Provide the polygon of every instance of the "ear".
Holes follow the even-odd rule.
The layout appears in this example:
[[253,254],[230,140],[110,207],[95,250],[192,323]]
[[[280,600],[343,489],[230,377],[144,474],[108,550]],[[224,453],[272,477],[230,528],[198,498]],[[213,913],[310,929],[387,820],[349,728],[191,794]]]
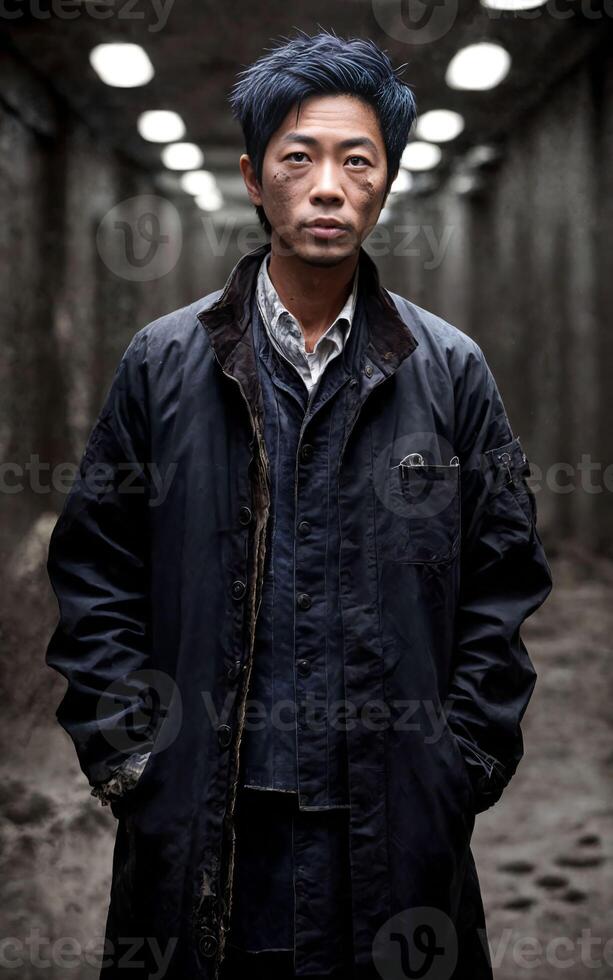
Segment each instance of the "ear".
[[255,170],[251,162],[250,157],[246,154],[241,154],[239,161],[239,165],[241,172],[251,203],[257,206],[262,204],[261,189],[255,173]]

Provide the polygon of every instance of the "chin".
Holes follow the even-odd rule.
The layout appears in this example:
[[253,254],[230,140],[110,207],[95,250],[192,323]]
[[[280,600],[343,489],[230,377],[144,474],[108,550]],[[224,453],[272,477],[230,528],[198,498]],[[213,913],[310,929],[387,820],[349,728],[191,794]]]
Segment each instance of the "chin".
[[295,249],[295,255],[309,265],[325,267],[333,266],[342,262],[356,254],[360,244],[353,241],[340,242],[332,241],[333,242],[311,243],[305,245],[299,244]]
[[328,268],[339,264],[349,256],[342,254],[344,255],[311,255],[299,256],[306,264],[315,267]]
[[277,241],[280,254],[292,255],[311,266],[330,267],[338,264],[355,255],[361,244],[353,231],[343,240],[318,241],[307,234],[302,235],[298,232],[293,233],[291,239],[284,237],[282,232],[276,232]]

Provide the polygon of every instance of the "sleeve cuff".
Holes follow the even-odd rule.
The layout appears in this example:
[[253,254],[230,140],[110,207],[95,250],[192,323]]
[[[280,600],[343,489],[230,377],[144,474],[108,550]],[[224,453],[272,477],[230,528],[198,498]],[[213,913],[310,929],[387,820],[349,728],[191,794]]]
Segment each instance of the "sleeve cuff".
[[100,783],[95,784],[90,794],[96,797],[101,801],[102,805],[106,805],[120,798],[137,784],[151,753],[135,753],[127,759],[118,767],[108,779]]

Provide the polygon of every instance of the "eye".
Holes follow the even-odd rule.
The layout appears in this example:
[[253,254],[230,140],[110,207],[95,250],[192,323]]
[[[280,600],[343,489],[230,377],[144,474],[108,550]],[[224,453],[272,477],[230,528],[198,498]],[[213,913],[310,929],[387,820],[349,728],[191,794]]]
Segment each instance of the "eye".
[[287,155],[284,159],[288,159],[297,157],[301,157],[306,158],[303,160],[294,160],[294,162],[301,163],[308,159],[307,154],[302,151],[293,151]]
[[354,155],[350,157],[349,156],[348,161],[359,161],[358,165],[369,165],[369,161],[363,156]]

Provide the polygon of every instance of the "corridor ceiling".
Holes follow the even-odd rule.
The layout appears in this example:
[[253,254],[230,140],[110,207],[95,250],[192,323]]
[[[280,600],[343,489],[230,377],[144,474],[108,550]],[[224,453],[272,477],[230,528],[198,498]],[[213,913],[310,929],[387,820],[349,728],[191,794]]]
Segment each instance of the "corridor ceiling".
[[[486,8],[477,0],[335,0],[228,0],[224,3],[203,0],[6,0],[0,30],[2,41],[31,66],[46,85],[56,90],[88,126],[122,155],[158,176],[164,171],[160,158],[161,145],[143,141],[135,125],[141,112],[151,109],[173,109],[186,123],[185,140],[198,144],[204,153],[204,167],[215,174],[227,207],[240,208],[248,203],[237,166],[242,144],[240,129],[230,114],[227,97],[237,72],[283,38],[293,36],[297,27],[311,34],[322,27],[343,36],[370,37],[389,53],[394,65],[407,64],[403,74],[415,93],[419,115],[433,108],[460,111],[466,123],[462,134],[442,145],[442,161],[416,189],[435,187],[474,147],[489,143],[504,149],[504,136],[522,124],[522,116],[547,96],[552,86],[596,45],[611,43],[611,19],[599,0],[550,0],[545,7],[513,12]],[[485,39],[504,46],[512,58],[509,74],[496,88],[483,91],[453,90],[444,82],[449,61],[462,47]],[[156,72],[149,84],[136,88],[112,88],[103,83],[89,64],[89,52],[95,45],[111,41],[130,41],[144,47]],[[53,127],[51,122],[32,104],[32,122],[40,128]],[[0,97],[9,103],[14,93],[0,85]]]

